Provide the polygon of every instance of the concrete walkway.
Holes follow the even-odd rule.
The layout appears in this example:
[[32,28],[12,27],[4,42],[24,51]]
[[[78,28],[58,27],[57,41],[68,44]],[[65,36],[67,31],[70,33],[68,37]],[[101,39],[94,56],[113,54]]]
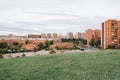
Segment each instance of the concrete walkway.
[[[9,53],[4,55],[5,60],[6,59],[11,58],[18,58],[22,56],[22,54],[25,54],[27,56],[35,56],[42,55],[46,55],[50,54],[50,51],[49,51],[41,50],[43,51],[32,52],[28,52],[14,53]],[[67,53],[74,53],[87,52],[96,51],[94,50],[87,50],[83,51],[77,50],[55,50],[56,52],[56,54]]]

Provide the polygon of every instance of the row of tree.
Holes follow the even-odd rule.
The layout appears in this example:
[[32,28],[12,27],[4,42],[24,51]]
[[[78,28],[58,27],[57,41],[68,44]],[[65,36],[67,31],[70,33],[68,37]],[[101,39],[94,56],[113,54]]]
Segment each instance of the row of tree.
[[50,45],[54,44],[53,43],[52,39],[51,41],[47,40],[46,39],[45,43],[39,43],[38,46],[38,50],[43,50],[41,49],[49,50]]
[[89,43],[91,47],[92,46],[98,48],[100,48],[101,44],[101,39],[100,38],[94,39],[96,38],[92,37]]
[[74,45],[75,50],[76,49],[78,45],[87,45],[87,40],[85,39],[79,38],[81,39],[62,39],[62,42],[72,42]]
[[[9,46],[7,42],[1,42],[0,45],[0,53],[6,53],[10,51],[14,53],[15,52],[23,52],[28,51],[22,48],[22,46],[24,45],[17,42],[13,42],[13,46]],[[44,43],[39,43],[37,46],[39,47],[36,49],[33,50],[36,51],[44,49],[49,50],[50,45],[54,44],[53,43],[53,41],[46,40]],[[29,39],[28,41],[27,39],[25,42],[26,45],[30,43]]]
[[86,45],[87,44],[87,40],[85,39],[79,38],[81,39],[62,39],[62,42],[72,42],[78,45],[79,44],[85,44]]

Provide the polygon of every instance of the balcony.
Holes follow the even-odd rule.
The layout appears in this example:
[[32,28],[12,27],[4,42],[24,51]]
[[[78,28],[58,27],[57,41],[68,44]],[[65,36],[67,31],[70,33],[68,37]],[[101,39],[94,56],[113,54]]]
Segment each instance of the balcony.
[[118,27],[116,26],[112,26],[113,31],[114,30],[118,30]]

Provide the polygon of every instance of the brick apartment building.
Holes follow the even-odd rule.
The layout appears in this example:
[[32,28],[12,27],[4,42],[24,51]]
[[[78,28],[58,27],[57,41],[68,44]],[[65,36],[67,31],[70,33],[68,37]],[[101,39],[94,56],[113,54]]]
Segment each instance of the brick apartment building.
[[94,29],[90,29],[86,30],[85,36],[87,41],[87,44],[89,44],[92,38],[92,36],[95,40],[101,37],[101,31],[98,29],[92,30]]
[[120,36],[120,21],[112,19],[111,19],[109,20],[108,20],[102,23],[102,28],[101,41],[101,46],[102,48],[107,49],[108,47],[108,45],[112,45],[113,44],[117,46],[119,42]]

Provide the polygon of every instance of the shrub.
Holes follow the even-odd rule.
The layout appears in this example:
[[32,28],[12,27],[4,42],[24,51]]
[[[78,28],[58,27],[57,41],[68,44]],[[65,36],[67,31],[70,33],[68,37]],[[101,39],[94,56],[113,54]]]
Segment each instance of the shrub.
[[32,51],[37,52],[37,48],[33,48],[35,49]]
[[27,56],[23,53],[22,56],[23,57]]
[[2,53],[0,53],[0,58],[4,58]]
[[56,53],[54,49],[53,48],[50,52],[50,54],[55,54]]
[[15,56],[15,58],[20,58],[20,56]]

